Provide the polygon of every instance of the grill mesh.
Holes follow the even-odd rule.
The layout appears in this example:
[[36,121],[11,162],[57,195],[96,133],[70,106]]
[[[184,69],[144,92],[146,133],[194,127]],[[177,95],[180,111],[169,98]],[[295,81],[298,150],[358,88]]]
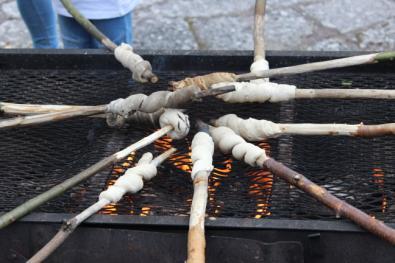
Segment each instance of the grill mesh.
[[[86,168],[101,159],[149,134],[153,129],[133,125],[128,129],[115,130],[107,128],[103,120],[91,118],[80,118],[59,123],[42,125],[38,127],[0,130],[0,211],[6,211]],[[394,156],[395,139],[391,137],[368,139],[319,136],[315,137],[290,136],[259,143],[273,157],[305,175],[340,198],[386,222],[395,222],[394,201],[395,177]],[[336,215],[309,197],[273,176],[268,171],[251,168],[226,156],[217,153],[215,157],[215,170],[211,177],[208,207],[208,215],[216,217],[263,217],[301,219],[336,219]],[[24,103],[102,104],[119,97],[126,97],[129,93],[143,92],[147,94],[167,86],[168,81],[181,78],[192,73],[159,71],[160,81],[157,85],[143,86],[132,82],[128,71],[112,70],[2,70],[0,74],[0,101]],[[362,121],[366,124],[392,122],[395,118],[395,105],[389,101],[349,100],[321,100],[297,101],[278,104],[260,104],[228,105],[211,98],[203,102],[190,105],[188,109],[191,119],[201,118],[207,121],[227,113],[236,113],[242,117],[265,118],[276,122],[345,123],[358,123]],[[106,207],[101,213],[147,215],[188,215],[192,194],[192,186],[189,174],[190,162],[188,153],[191,137],[179,142],[173,142],[165,137],[145,149],[158,153],[173,145],[179,149],[179,154],[162,165],[157,176],[151,182],[147,182],[141,193],[133,196],[126,196],[118,205]],[[102,172],[62,196],[39,208],[42,212],[78,212],[95,202],[99,192],[120,175],[125,167],[133,166],[140,153]],[[279,78],[278,82],[294,84],[304,88],[394,88],[395,76],[388,74],[358,74],[346,73],[318,73]],[[207,72],[193,72],[193,74],[203,74]]]

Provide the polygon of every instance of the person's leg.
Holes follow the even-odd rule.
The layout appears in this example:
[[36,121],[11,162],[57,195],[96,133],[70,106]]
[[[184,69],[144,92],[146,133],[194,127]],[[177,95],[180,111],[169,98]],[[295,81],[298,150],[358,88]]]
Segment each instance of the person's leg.
[[59,14],[58,18],[61,34],[63,42],[64,48],[69,48],[73,49],[78,48],[92,48],[91,44],[92,38],[88,32],[76,21],[72,18],[60,15]]
[[56,17],[55,12],[52,5],[52,0],[17,0],[17,4],[22,17],[31,35],[33,43],[33,48],[58,48],[58,39],[56,23]]
[[[132,40],[132,13],[130,12],[123,16],[115,18],[109,19],[91,20],[92,23],[111,40],[118,45],[122,43],[126,43],[131,44]],[[103,48],[103,46],[98,40],[94,39],[91,45],[95,48]]]

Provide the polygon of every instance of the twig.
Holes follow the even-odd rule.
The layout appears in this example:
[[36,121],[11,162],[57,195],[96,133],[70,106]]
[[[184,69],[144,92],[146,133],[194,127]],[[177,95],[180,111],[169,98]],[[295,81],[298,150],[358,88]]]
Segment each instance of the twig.
[[261,59],[265,59],[265,51],[264,30],[264,20],[266,5],[266,0],[256,0],[255,7],[254,31],[254,61],[257,61]]
[[375,125],[365,125],[361,123],[357,125],[341,124],[320,124],[302,123],[298,124],[292,123],[276,123],[265,120],[258,120],[253,118],[243,119],[234,114],[227,114],[211,122],[216,126],[225,126],[230,128],[237,134],[249,141],[259,141],[270,138],[275,138],[281,135],[315,135],[344,136],[367,137],[376,137],[388,135],[395,135],[395,123],[391,123]]
[[264,166],[270,171],[277,176],[312,196],[312,197],[331,209],[335,211],[336,215],[345,217],[362,227],[368,231],[395,245],[395,230],[386,225],[382,222],[368,215],[362,211],[336,197],[322,187],[314,183],[302,175],[290,169],[281,163],[269,158],[264,162]]
[[232,129],[225,127],[213,128],[210,129],[210,133],[215,143],[223,153],[231,153],[237,160],[243,160],[252,166],[265,167],[274,174],[291,184],[312,196],[312,197],[335,211],[336,215],[348,218],[365,229],[395,245],[395,230],[387,226],[382,222],[375,219],[360,210],[341,200],[336,197],[323,188],[312,182],[300,174],[294,171],[266,156],[265,151],[257,146],[246,142],[243,138],[235,134]]
[[234,91],[235,87],[231,85],[211,90],[201,90],[197,87],[190,87],[172,92],[170,91],[158,91],[149,95],[139,94],[132,95],[125,99],[119,99],[114,101],[107,105],[91,106],[51,105],[17,104],[0,102],[0,111],[12,114],[12,113],[27,114],[46,112],[42,114],[27,116],[23,116],[0,120],[0,128],[20,127],[29,125],[45,123],[58,121],[79,116],[90,116],[102,113],[111,113],[124,116],[126,118],[137,119],[132,116],[139,111],[150,113],[154,113],[159,111],[163,108],[178,108],[192,101],[200,100],[202,97],[215,96]]
[[23,116],[12,118],[4,119],[0,120],[0,129],[2,128],[19,127],[45,123],[54,122],[75,117],[82,116],[88,116],[97,114],[105,112],[106,106],[89,106],[91,107],[77,109],[67,110],[50,113],[41,114],[29,116]]
[[395,59],[395,51],[388,51],[386,52],[376,53],[365,55],[354,56],[350,57],[326,61],[303,64],[299,65],[280,68],[272,69],[257,74],[250,72],[251,73],[241,74],[236,76],[237,81],[243,81],[252,80],[260,78],[267,78],[276,76],[280,76],[305,73],[316,71],[332,69],[365,64],[370,64],[387,61],[391,61]]
[[131,153],[150,144],[170,131],[174,129],[170,125],[164,127],[157,131],[122,150],[110,156],[105,158],[81,172],[80,173],[53,187],[47,191],[31,199],[10,211],[0,217],[0,229],[4,228],[35,209],[41,205],[60,195],[71,188],[94,175],[106,167],[127,157]]
[[236,88],[236,92],[231,92],[217,96],[222,100],[229,103],[243,103],[247,102],[251,103],[254,102],[263,103],[267,101],[275,103],[276,102],[289,101],[295,99],[395,99],[395,90],[377,89],[298,89],[295,85],[280,84],[266,81],[257,83],[252,81],[250,82],[239,82],[221,83],[213,85],[213,89],[217,89],[225,85],[234,85]]
[[[81,26],[82,26],[92,35],[97,39],[106,47],[111,51],[115,51],[118,46],[106,36],[92,23],[81,14],[75,7],[70,0],[60,0],[65,8]],[[151,83],[155,83],[158,81],[158,77],[152,72],[150,64],[149,66],[144,68],[142,74],[141,78],[150,81]]]
[[58,112],[72,110],[83,110],[91,108],[93,106],[87,106],[65,105],[51,105],[29,104],[20,104],[14,103],[0,102],[0,112],[2,112],[8,114],[27,115],[40,114]]
[[395,99],[395,90],[373,89],[296,89],[295,95],[295,99],[316,99],[314,98],[321,99]]
[[214,144],[208,132],[208,130],[203,127],[194,137],[192,143],[192,158],[193,166],[191,175],[193,180],[194,188],[189,224],[188,241],[188,256],[187,263],[205,263],[205,250],[206,244],[204,230],[204,226],[208,193],[208,179],[213,167],[212,166],[212,160],[214,149]]
[[[171,148],[154,159],[152,161],[152,153],[145,153],[135,167],[127,170],[123,176],[119,178],[116,182],[105,191],[104,191],[99,195],[99,199],[96,203],[89,207],[79,214],[65,223],[54,237],[28,261],[30,263],[43,261],[54,252],[81,223],[107,205],[111,203],[117,203],[125,193],[135,193],[142,189],[143,185],[142,179],[149,180],[157,174],[156,167],[169,157],[175,152],[176,148]],[[145,168],[148,170],[143,170]]]

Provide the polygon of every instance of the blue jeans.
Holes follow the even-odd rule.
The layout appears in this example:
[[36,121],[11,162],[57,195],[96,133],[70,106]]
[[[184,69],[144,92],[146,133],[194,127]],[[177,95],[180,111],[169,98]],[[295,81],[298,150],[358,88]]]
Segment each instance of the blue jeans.
[[17,4],[22,17],[31,35],[33,43],[33,48],[58,48],[58,39],[56,23],[56,15],[53,8],[52,4],[52,0],[17,0]]
[[[76,21],[72,18],[66,17],[59,14],[58,19],[59,23],[64,46],[64,48],[103,48],[104,46],[97,40],[92,36]],[[120,17],[109,19],[96,19],[90,20],[96,27],[110,39],[118,45],[122,43],[131,43],[132,39],[132,16],[131,12]]]

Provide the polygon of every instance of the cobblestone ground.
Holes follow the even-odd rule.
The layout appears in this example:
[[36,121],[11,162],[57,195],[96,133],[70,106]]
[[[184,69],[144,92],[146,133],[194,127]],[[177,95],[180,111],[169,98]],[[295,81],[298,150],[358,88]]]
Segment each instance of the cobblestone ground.
[[[267,0],[266,32],[267,48],[271,50],[382,50],[395,49],[395,0]],[[144,49],[225,49],[248,50],[253,49],[252,32],[254,5],[254,0],[142,0],[139,6],[133,12],[134,37],[134,47]],[[0,0],[0,48],[18,48],[31,47],[31,41],[13,0]]]

